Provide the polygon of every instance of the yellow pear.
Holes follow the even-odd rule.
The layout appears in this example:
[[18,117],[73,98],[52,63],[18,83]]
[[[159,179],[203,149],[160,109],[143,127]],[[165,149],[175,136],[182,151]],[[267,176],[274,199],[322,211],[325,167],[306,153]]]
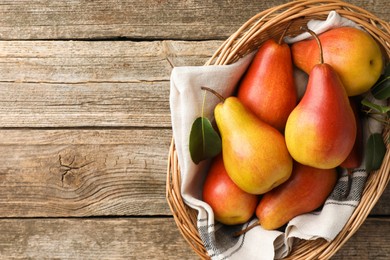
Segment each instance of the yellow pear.
[[[350,27],[342,27],[329,30],[318,36],[321,42],[322,46],[324,60],[334,69],[339,76],[347,92],[348,96],[353,96],[361,94],[369,90],[375,84],[382,72],[384,64],[382,54],[378,43],[366,32],[362,30]],[[309,74],[312,69],[317,63],[319,50],[315,39],[311,39],[294,43],[291,48],[293,60],[294,64],[299,68]]]
[[227,172],[229,176],[238,187],[247,192],[253,194],[262,194],[268,191],[284,182],[290,177],[292,170],[292,159],[287,149],[284,137],[279,131],[262,121],[250,110],[244,106],[238,98],[234,97],[229,97],[215,107],[214,113],[216,122],[221,135],[222,143],[222,152],[224,164]]

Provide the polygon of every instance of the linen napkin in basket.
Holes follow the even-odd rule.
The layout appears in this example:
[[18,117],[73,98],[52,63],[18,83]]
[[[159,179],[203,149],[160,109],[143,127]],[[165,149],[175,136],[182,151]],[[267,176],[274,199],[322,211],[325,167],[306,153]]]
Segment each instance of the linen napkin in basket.
[[[203,182],[209,165],[207,160],[197,165],[192,162],[189,152],[189,134],[193,121],[201,115],[203,93],[200,86],[209,86],[227,98],[232,94],[239,80],[252,60],[254,52],[233,64],[221,66],[197,66],[177,67],[173,69],[171,76],[170,103],[173,134],[175,142],[182,179],[181,189],[182,197],[187,204],[198,211],[197,226],[206,249],[212,259],[276,259],[284,257],[290,252],[295,238],[308,239],[324,238],[329,241],[333,239],[343,227],[360,200],[362,191],[366,180],[367,174],[363,166],[353,170],[350,181],[346,172],[342,173],[334,190],[327,200],[321,211],[301,215],[291,220],[284,231],[267,231],[258,226],[237,238],[232,237],[233,233],[257,221],[256,217],[244,225],[226,226],[214,221],[213,212],[209,205],[203,202],[201,195]],[[332,10],[325,21],[310,21],[307,26],[316,33],[320,33],[334,27],[345,26],[357,26],[352,22],[340,16]],[[205,114],[209,119],[213,121],[213,110],[219,100],[211,95],[207,95],[207,101],[204,108]],[[286,37],[286,41],[290,43],[302,40],[310,36],[307,32],[294,38]],[[372,122],[367,123],[372,131],[381,132],[381,126]],[[299,86],[306,86],[305,77],[299,77]]]

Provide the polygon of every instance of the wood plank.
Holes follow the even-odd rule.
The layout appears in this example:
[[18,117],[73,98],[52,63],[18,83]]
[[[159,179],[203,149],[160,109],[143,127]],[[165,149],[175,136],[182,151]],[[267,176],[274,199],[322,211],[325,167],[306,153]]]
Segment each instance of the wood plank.
[[171,129],[144,129],[112,130],[0,130],[0,188],[1,192],[0,201],[0,217],[54,217],[116,215],[170,215],[171,213],[165,199],[166,165],[171,136]]
[[[24,129],[0,130],[0,217],[77,217],[109,215],[172,215],[165,200],[166,163],[172,133],[170,129],[146,129],[112,129],[108,130],[80,129],[75,130],[65,129],[40,130]],[[390,188],[388,188],[375,208],[373,214],[380,215],[389,215],[390,209]]]
[[370,213],[370,215],[375,216],[375,215],[380,216],[390,216],[390,202],[389,204],[390,198],[390,185],[388,185],[378,201]]
[[[133,218],[103,219],[96,218],[94,219],[0,219],[0,251],[3,258],[61,259],[199,259],[181,236],[172,218]],[[389,219],[368,219],[361,228],[342,248],[332,259],[370,259],[387,260],[390,256],[390,230]]]
[[68,84],[34,83],[0,83],[0,116],[1,128],[32,127],[118,127],[171,127],[171,120],[169,104],[169,81],[158,82],[126,83],[98,83]]
[[[96,39],[122,37],[137,39],[184,39],[189,40],[212,39],[225,39],[235,31],[246,21],[257,13],[274,6],[288,2],[285,0],[259,1],[246,0],[224,1],[186,1],[176,0],[172,1],[156,0],[139,1],[135,0],[101,0],[91,1],[87,0],[59,1],[46,0],[36,1],[18,0],[3,0],[0,6],[0,34],[3,39]],[[388,19],[387,1],[355,0],[349,0],[349,2],[376,14],[379,18]]]
[[195,255],[180,236],[174,222],[171,218],[130,218],[128,219],[6,219],[0,220],[0,254],[2,259],[83,259],[196,259]]
[[0,41],[0,115],[1,127],[67,127],[100,126],[118,127],[127,126],[170,127],[169,92],[169,81],[171,66],[203,65],[221,43],[220,41],[188,42],[165,41],[149,42],[132,42],[128,41],[102,42],[22,41]]
[[171,62],[174,66],[193,65],[203,65],[207,60],[220,45],[223,41],[200,41],[196,42],[166,41],[139,42],[129,41],[0,41],[0,82],[45,83],[85,83],[108,82],[145,82],[169,80],[171,69]]
[[390,219],[388,218],[374,219],[376,218],[369,218],[351,238],[346,243],[336,255],[331,259],[384,259],[382,260],[390,259]]

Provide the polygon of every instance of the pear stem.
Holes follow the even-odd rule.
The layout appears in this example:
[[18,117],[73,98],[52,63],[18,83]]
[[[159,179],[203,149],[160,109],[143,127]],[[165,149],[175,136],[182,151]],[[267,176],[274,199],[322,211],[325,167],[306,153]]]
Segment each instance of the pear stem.
[[293,22],[293,20],[291,20],[287,25],[279,39],[278,44],[281,45],[283,41],[283,39],[287,32]]
[[322,45],[320,41],[318,35],[317,37],[316,33],[311,30],[307,28],[303,28],[306,32],[310,33],[314,38],[316,40],[320,50],[320,64],[323,64],[324,63],[323,54]]
[[253,228],[259,225],[259,224],[260,223],[256,222],[251,225],[247,227],[246,228],[234,233],[233,236],[236,237],[237,237],[249,231]]
[[214,90],[210,88],[203,86],[202,85],[201,89],[204,90],[211,92],[213,94],[218,97],[221,101],[222,102],[226,101],[225,100],[225,98],[220,94]]

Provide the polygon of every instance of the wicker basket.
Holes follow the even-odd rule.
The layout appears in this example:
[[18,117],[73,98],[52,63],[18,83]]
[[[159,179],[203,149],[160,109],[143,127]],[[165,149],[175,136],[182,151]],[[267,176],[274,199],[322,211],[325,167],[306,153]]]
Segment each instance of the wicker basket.
[[[264,11],[254,16],[244,24],[222,44],[212,57],[205,65],[223,65],[232,63],[249,53],[257,49],[261,43],[270,38],[279,37],[287,24],[294,20],[289,31],[295,32],[310,19],[326,19],[328,13],[332,10],[362,26],[379,42],[387,56],[387,61],[390,56],[390,24],[380,19],[363,9],[347,3],[336,0],[297,0]],[[295,244],[292,253],[285,259],[328,259],[354,234],[363,223],[385,189],[390,179],[390,146],[387,144],[387,151],[381,168],[377,171],[370,173],[360,203],[344,227],[335,239],[330,242],[320,239],[307,241],[301,240]],[[176,153],[174,140],[173,138],[169,152],[166,188],[166,197],[177,225],[182,235],[193,249],[201,258],[209,259],[197,229],[197,212],[185,204],[182,199],[180,189],[180,170]],[[385,137],[389,138],[390,130],[388,126],[383,133]]]

